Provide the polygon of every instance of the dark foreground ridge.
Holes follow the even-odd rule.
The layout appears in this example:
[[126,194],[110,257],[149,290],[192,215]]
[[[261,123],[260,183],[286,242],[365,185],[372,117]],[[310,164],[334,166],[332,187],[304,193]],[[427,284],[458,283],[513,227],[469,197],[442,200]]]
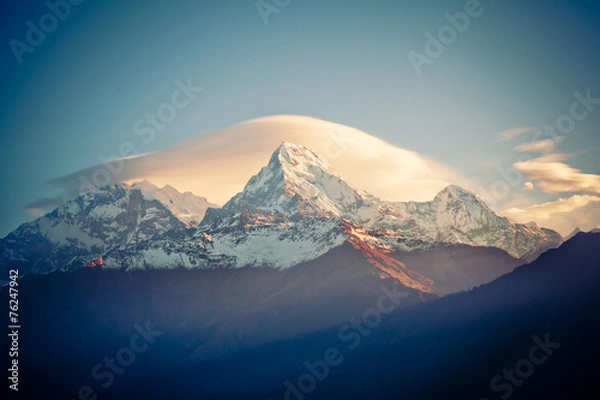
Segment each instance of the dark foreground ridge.
[[205,399],[445,399],[499,399],[510,394],[510,399],[596,399],[600,349],[595,345],[600,329],[597,313],[600,303],[600,234],[579,234],[557,249],[544,253],[538,260],[479,288],[439,299],[371,277],[367,272],[346,274],[349,270],[366,271],[365,265],[348,265],[348,260],[332,255],[327,264],[311,265],[280,271],[267,268],[212,270],[157,270],[132,273],[93,268],[26,278],[20,282],[22,325],[20,364],[20,396],[28,398],[78,399],[78,390],[101,399],[163,399],[182,398]]

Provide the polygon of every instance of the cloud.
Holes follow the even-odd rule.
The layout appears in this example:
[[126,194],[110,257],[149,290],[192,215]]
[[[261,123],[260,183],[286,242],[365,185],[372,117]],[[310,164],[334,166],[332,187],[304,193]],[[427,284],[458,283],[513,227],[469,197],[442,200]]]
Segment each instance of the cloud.
[[529,152],[548,153],[552,152],[556,148],[557,141],[553,139],[548,139],[532,142],[527,142],[520,144],[513,149],[520,152]]
[[536,182],[538,186],[548,193],[574,192],[589,193],[593,194],[600,193],[600,175],[582,173],[582,171],[562,162],[568,157],[563,154],[549,154],[531,160],[514,163],[514,168],[524,174],[528,179]]
[[[107,174],[105,167],[101,165],[86,169],[55,179],[51,183],[63,189],[71,196],[75,196],[86,189],[86,181],[95,181],[103,183],[132,182],[146,179],[159,186],[168,184],[182,191],[190,191],[218,204],[223,204],[243,188],[248,179],[266,165],[272,152],[284,141],[307,146],[320,155],[345,179],[352,184],[386,200],[402,201],[411,200],[430,200],[442,189],[450,183],[473,187],[464,178],[450,168],[423,155],[397,147],[364,132],[350,127],[309,117],[297,116],[271,116],[248,121],[222,130],[199,134],[175,146],[158,151],[115,161],[111,164],[118,174]],[[39,209],[42,205],[60,202],[59,198],[41,200],[30,206]],[[99,178],[108,176],[108,181]]]
[[524,223],[534,221],[540,225],[555,229],[563,235],[567,235],[577,227],[585,231],[593,229],[600,223],[600,175],[584,173],[580,170],[563,162],[571,156],[564,154],[550,153],[531,160],[515,163],[514,168],[522,173],[530,182],[525,182],[524,189],[529,192],[537,186],[547,193],[577,193],[570,197],[544,203],[503,209],[502,214],[516,221]]
[[574,195],[568,198],[522,208],[510,208],[502,211],[501,214],[521,223],[526,223],[530,221],[535,221],[539,225],[554,229],[564,236],[568,234],[578,227],[584,231],[589,231],[600,225],[600,196],[588,195]]
[[540,128],[532,127],[519,127],[503,131],[497,134],[495,139],[495,143],[504,142],[508,141],[516,137],[524,134],[536,132]]

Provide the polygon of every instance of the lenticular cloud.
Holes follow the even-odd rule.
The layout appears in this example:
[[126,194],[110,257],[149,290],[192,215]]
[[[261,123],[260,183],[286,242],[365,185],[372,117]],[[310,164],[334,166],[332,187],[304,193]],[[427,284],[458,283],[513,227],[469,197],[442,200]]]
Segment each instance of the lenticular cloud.
[[[347,126],[310,117],[281,115],[255,119],[220,130],[198,134],[175,146],[158,151],[121,159],[113,170],[119,172],[107,174],[108,168],[102,165],[78,171],[51,181],[72,196],[90,188],[90,181],[97,185],[98,171],[103,171],[103,183],[131,182],[146,179],[157,185],[170,185],[181,191],[189,191],[207,198],[211,201],[222,204],[242,189],[250,177],[255,174],[265,165],[274,149],[285,141],[309,147],[334,168],[346,181],[383,199],[395,201],[423,201],[432,199],[438,192],[452,182],[469,187],[468,183],[450,168],[423,155],[397,147],[364,132]],[[29,206],[29,210],[46,208],[64,200],[64,196],[56,199],[43,199]]]

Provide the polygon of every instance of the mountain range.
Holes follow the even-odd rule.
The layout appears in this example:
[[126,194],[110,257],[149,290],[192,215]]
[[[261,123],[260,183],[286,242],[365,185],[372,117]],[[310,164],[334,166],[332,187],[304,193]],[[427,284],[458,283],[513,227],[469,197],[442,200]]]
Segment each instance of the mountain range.
[[[316,259],[345,244],[361,254],[382,278],[392,278],[424,293],[445,294],[470,288],[493,279],[561,244],[563,239],[557,232],[530,224],[517,224],[497,215],[474,193],[454,185],[447,186],[431,202],[394,202],[382,200],[349,184],[310,149],[290,143],[282,143],[273,153],[267,165],[248,181],[243,190],[221,207],[188,192],[182,194],[168,185],[160,189],[148,182],[111,185],[84,194],[32,222],[23,224],[0,241],[0,269],[19,267],[21,273],[46,273],[56,270],[71,270],[88,265],[98,265],[100,258],[104,268],[144,269],[167,268],[230,268],[253,267],[290,268]],[[488,260],[488,269],[469,268],[470,252],[478,252],[477,260]]]

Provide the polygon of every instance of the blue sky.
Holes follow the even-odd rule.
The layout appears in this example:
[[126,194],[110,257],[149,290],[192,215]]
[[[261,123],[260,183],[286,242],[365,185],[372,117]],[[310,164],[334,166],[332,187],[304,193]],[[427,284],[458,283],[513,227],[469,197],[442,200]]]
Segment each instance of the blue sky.
[[[435,34],[448,23],[443,14],[464,11],[467,1],[328,1],[294,0],[268,17],[267,26],[252,0],[223,0],[162,2],[134,1],[85,1],[71,8],[70,14],[19,62],[10,45],[11,38],[25,43],[29,19],[37,26],[49,9],[43,1],[28,0],[4,6],[0,35],[4,40],[0,61],[0,166],[3,176],[0,237],[32,217],[23,208],[38,199],[58,194],[47,181],[99,163],[98,156],[112,156],[124,141],[133,141],[138,152],[161,150],[201,131],[223,128],[248,119],[275,114],[303,114],[352,126],[384,139],[394,145],[430,156],[452,167],[488,190],[500,178],[498,168],[509,169],[521,156],[513,147],[531,140],[531,132],[500,143],[496,139],[499,132],[517,128],[532,128],[555,123],[561,115],[568,114],[576,91],[600,98],[600,4],[596,1],[481,1],[482,14],[474,19],[419,76],[407,56],[411,50],[425,55],[426,31]],[[516,187],[496,205],[500,209],[525,210],[535,204],[582,196],[594,196],[600,141],[600,104],[549,152],[572,157],[521,166],[537,189],[528,192]],[[147,145],[133,133],[133,123],[171,97],[177,80],[190,79],[204,91]],[[592,188],[547,189],[551,186],[538,172],[548,166],[560,169],[567,165],[586,174]]]

